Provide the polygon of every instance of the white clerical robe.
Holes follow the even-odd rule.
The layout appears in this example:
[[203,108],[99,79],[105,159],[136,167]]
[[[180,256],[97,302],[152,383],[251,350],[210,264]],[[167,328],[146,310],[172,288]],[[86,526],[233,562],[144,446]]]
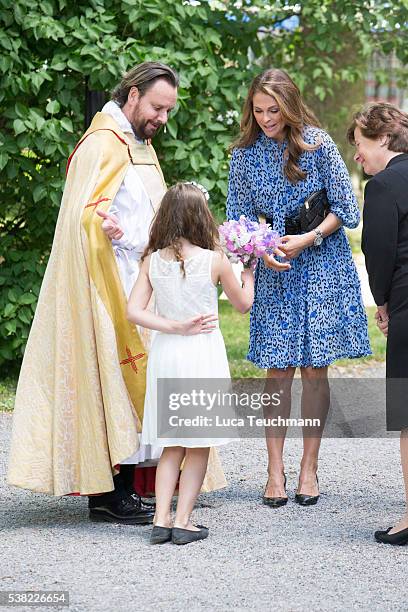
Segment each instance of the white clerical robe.
[[[140,258],[148,242],[150,226],[154,215],[154,209],[137,171],[137,166],[130,165],[117,194],[109,210],[109,214],[113,214],[118,218],[119,224],[124,233],[123,237],[119,240],[111,240],[125,294],[128,299],[138,275]],[[121,463],[128,464],[138,464],[143,462],[147,465],[155,464],[163,451],[161,447],[141,444],[137,452]],[[109,114],[116,122],[124,133],[129,137],[130,142],[135,142],[136,138],[130,123],[118,105],[111,100],[103,107],[101,112]]]
[[[139,267],[138,263],[148,242],[150,226],[154,215],[153,207],[137,171],[137,166],[130,165],[117,194],[110,208],[109,213],[114,215],[118,218],[120,226],[124,232],[124,236],[119,240],[112,240],[112,244],[117,260],[122,282],[127,297],[128,299],[138,274]],[[103,107],[102,112],[109,114],[118,124],[122,131],[129,136],[130,141],[135,141],[135,136],[131,124],[118,105],[111,100]]]

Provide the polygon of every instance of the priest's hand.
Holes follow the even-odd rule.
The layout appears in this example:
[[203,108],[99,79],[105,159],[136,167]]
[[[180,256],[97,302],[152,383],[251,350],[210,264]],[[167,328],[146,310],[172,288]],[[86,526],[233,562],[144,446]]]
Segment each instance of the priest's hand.
[[106,235],[110,239],[119,240],[123,237],[124,233],[119,224],[119,220],[115,215],[107,213],[101,210],[96,210],[97,214],[104,219],[101,226]]

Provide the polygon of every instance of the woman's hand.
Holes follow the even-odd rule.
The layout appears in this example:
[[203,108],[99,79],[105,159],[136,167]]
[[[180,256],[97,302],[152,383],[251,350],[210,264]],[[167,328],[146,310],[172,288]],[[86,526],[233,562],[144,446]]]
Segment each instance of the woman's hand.
[[207,315],[198,315],[179,324],[179,329],[178,333],[182,335],[195,335],[203,333],[209,333],[217,327],[213,322],[219,319],[217,316],[212,314]]
[[287,262],[278,262],[274,256],[277,255],[281,257],[286,258],[286,254],[280,248],[276,247],[273,252],[273,254],[263,254],[263,260],[267,268],[273,269],[276,271],[281,272],[289,270],[292,266]]
[[309,233],[298,235],[288,235],[284,236],[281,240],[281,249],[284,253],[287,259],[293,259],[297,258],[302,251],[313,244],[315,234],[312,232],[307,232]]
[[387,337],[388,335],[388,325],[389,319],[387,303],[381,306],[377,306],[377,312],[375,313],[375,317],[378,327],[383,334]]

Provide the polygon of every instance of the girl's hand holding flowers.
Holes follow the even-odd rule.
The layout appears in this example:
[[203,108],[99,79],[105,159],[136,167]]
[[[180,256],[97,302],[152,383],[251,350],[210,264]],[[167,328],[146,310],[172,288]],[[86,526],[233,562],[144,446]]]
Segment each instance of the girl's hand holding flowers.
[[242,263],[246,267],[250,267],[255,270],[258,259],[273,252],[279,244],[280,238],[278,233],[272,230],[268,224],[264,223],[253,222],[242,215],[238,221],[233,220],[224,222],[219,228],[221,246],[232,263]]
[[242,270],[241,275],[241,281],[243,284],[247,281],[249,280],[249,281],[253,280],[253,269],[250,267],[246,267]]

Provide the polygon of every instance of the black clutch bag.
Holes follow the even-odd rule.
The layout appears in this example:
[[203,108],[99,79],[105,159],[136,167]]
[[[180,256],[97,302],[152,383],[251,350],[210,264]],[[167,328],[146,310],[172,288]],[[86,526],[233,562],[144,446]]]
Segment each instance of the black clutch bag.
[[[285,235],[295,235],[311,231],[320,225],[330,210],[330,206],[327,197],[326,189],[321,189],[321,190],[314,192],[308,197],[300,208],[298,215],[285,217]],[[265,221],[273,227],[273,218],[266,216]]]
[[303,233],[311,231],[320,225],[327,215],[330,210],[330,206],[327,197],[326,189],[322,189],[313,193],[306,199],[299,212],[299,220],[301,233]]

